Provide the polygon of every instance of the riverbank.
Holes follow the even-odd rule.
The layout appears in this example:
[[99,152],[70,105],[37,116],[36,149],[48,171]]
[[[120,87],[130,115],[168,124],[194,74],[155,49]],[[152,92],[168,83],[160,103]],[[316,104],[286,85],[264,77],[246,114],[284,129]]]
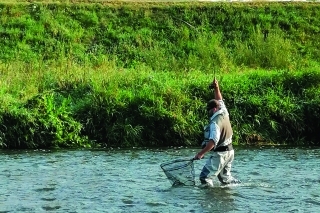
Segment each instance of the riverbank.
[[91,147],[176,146],[196,146],[202,141],[202,128],[206,121],[204,103],[212,97],[212,91],[208,91],[208,84],[213,78],[214,69],[221,86],[222,92],[229,109],[234,130],[235,143],[240,145],[264,142],[298,145],[306,144],[319,145],[320,139],[319,133],[320,79],[319,50],[320,3],[170,3],[130,3],[109,2],[95,4],[49,3],[37,3],[1,4],[1,33],[0,96],[0,147],[5,148]]

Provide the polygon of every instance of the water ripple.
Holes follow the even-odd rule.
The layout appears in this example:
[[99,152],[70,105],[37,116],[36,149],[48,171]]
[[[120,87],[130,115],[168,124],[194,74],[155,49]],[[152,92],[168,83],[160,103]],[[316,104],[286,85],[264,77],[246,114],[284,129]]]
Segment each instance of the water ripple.
[[47,211],[50,211],[57,210],[61,208],[61,206],[42,206],[42,210],[43,209]]
[[45,192],[49,191],[53,191],[56,189],[53,187],[46,187],[42,188],[39,188],[34,190],[34,191],[39,192]]

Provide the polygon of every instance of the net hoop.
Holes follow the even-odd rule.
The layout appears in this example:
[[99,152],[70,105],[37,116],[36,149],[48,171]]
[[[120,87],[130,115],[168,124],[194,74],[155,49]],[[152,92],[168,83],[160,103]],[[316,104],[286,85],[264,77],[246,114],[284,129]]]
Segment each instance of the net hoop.
[[161,164],[160,166],[169,180],[173,186],[182,185],[186,185],[191,186],[195,185],[195,175],[193,159],[188,158],[188,159],[184,158],[182,159],[177,159],[167,162]]

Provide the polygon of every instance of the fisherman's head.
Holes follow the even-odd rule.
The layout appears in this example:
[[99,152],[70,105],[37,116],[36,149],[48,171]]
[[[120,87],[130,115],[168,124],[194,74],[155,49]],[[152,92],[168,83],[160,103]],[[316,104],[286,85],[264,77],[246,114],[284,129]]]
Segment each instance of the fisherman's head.
[[210,117],[216,112],[220,109],[220,102],[214,99],[211,99],[211,100],[207,102],[207,106],[206,107],[208,114],[209,118]]

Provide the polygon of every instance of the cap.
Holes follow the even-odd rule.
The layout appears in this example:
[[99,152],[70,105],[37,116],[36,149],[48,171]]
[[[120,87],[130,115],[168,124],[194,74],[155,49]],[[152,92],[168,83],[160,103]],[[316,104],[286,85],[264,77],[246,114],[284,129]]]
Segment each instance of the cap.
[[206,107],[208,111],[209,110],[213,108],[218,108],[219,110],[220,106],[220,105],[219,101],[215,100],[216,99],[212,99],[209,101],[208,102]]

